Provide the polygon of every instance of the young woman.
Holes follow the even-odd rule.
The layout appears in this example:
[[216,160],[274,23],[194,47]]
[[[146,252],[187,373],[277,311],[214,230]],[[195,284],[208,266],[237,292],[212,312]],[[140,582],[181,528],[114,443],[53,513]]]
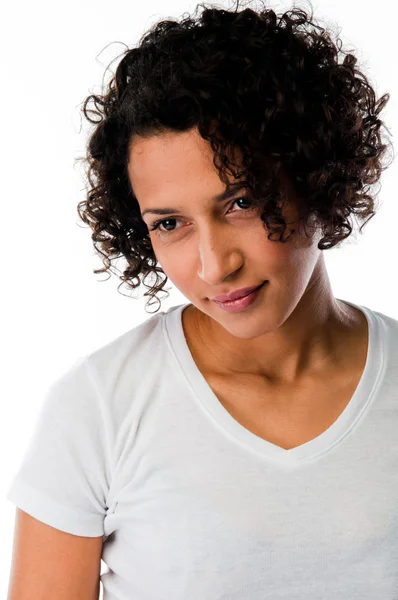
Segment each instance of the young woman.
[[[324,261],[325,251],[342,244],[352,231],[351,215],[366,223],[376,212],[370,185],[379,182],[387,145],[382,141],[380,113],[389,96],[378,99],[352,53],[342,57],[333,39],[304,10],[296,9],[277,16],[272,9],[233,11],[205,7],[200,16],[159,22],[141,39],[139,46],[126,51],[103,95],[89,95],[82,111],[95,124],[87,147],[89,190],[78,210],[104,260],[104,271],[110,270],[111,258],[123,256],[128,263],[121,279],[134,289],[155,274],[150,299],[163,289],[168,277],[190,302],[153,314],[148,320],[78,361],[51,386],[25,459],[7,497],[19,507],[10,600],[98,598],[100,578],[105,600],[296,600],[350,598],[395,600],[398,587],[398,320],[334,296]],[[99,575],[100,557],[109,570]]]

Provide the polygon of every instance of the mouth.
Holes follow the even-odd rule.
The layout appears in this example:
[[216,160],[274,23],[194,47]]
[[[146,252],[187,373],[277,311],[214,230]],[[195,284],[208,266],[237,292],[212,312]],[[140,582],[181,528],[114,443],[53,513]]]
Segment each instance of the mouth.
[[228,303],[245,297],[260,289],[266,282],[265,280],[263,283],[258,286],[249,288],[241,289],[243,290],[236,291],[228,295],[224,295],[222,294],[213,298],[213,301],[220,303]]
[[234,300],[226,301],[222,302],[214,300],[215,304],[220,308],[229,312],[238,312],[242,311],[253,304],[259,295],[262,289],[268,281],[268,280],[262,283],[261,285],[254,289],[249,293],[245,295]]

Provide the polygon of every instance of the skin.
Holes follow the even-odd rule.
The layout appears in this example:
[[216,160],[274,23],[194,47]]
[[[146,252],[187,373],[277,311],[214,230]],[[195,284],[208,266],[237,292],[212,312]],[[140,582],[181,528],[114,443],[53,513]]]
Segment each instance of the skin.
[[[157,259],[167,276],[191,303],[183,312],[183,324],[191,350],[201,359],[204,370],[222,375],[248,376],[272,386],[296,385],[344,371],[346,379],[350,369],[360,374],[366,358],[367,340],[367,322],[362,312],[334,299],[322,252],[316,245],[323,234],[316,227],[307,238],[298,219],[300,202],[288,181],[284,180],[288,201],[284,214],[288,222],[296,231],[286,244],[270,241],[257,210],[246,210],[249,204],[235,201],[246,192],[240,190],[230,199],[217,204],[212,197],[225,189],[213,165],[210,145],[198,133],[195,128],[187,132],[168,133],[148,138],[136,138],[131,143],[128,166],[130,182],[142,211],[173,206],[178,211],[162,216],[147,213],[142,217],[150,230],[157,219],[169,220],[154,231],[150,231],[150,239]],[[226,313],[211,300],[214,296],[261,283],[268,280],[254,304],[240,313]],[[290,233],[289,224],[284,237]]]

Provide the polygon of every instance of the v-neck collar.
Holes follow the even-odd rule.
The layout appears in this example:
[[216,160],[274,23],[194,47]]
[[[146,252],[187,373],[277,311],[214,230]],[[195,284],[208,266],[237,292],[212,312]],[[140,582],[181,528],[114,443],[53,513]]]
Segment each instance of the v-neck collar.
[[246,445],[270,459],[289,465],[293,465],[303,461],[314,460],[340,442],[356,424],[365,412],[377,393],[384,361],[382,331],[379,325],[378,317],[367,307],[342,300],[341,301],[362,311],[368,322],[368,343],[366,363],[361,378],[349,402],[337,419],[330,427],[313,439],[303,444],[287,450],[258,436],[241,425],[224,407],[217,397],[197,366],[191,353],[185,337],[182,321],[182,312],[189,304],[182,304],[171,308],[164,316],[164,331],[169,341],[183,375],[193,390],[207,416],[216,422],[233,436],[237,441]]

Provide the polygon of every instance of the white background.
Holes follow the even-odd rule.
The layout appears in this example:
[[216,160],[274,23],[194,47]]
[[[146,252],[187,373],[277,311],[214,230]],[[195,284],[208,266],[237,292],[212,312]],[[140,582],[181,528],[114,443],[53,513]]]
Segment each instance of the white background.
[[[130,293],[124,286],[118,291],[119,278],[93,274],[93,270],[104,266],[92,247],[90,229],[79,221],[76,206],[85,197],[81,164],[74,161],[83,154],[87,127],[80,115],[80,105],[88,93],[99,93],[105,69],[114,57],[113,72],[126,43],[130,48],[155,21],[193,11],[197,3],[184,0],[111,1],[70,0],[66,3],[25,0],[2,7],[0,116],[1,122],[1,245],[3,256],[1,303],[3,417],[0,422],[2,541],[2,558],[0,578],[0,597],[6,597],[11,559],[15,506],[4,499],[24,452],[47,387],[75,358],[103,345],[149,317],[142,294],[145,288]],[[395,159],[382,176],[379,194],[380,208],[376,216],[342,248],[324,251],[334,296],[369,307],[398,319],[398,271],[397,267],[398,175]],[[344,48],[354,49],[362,68],[370,79],[378,97],[388,91],[392,96],[381,116],[391,133],[393,145],[398,125],[397,91],[398,83],[396,23],[389,15],[392,0],[379,0],[376,5],[367,0],[313,0],[314,13],[321,25],[331,25],[343,40]],[[187,300],[168,282],[171,296],[162,302],[162,310]],[[292,8],[288,2],[273,2],[275,11]],[[217,5],[228,9],[232,3],[220,0]],[[125,264],[119,261],[115,264],[121,272]]]

